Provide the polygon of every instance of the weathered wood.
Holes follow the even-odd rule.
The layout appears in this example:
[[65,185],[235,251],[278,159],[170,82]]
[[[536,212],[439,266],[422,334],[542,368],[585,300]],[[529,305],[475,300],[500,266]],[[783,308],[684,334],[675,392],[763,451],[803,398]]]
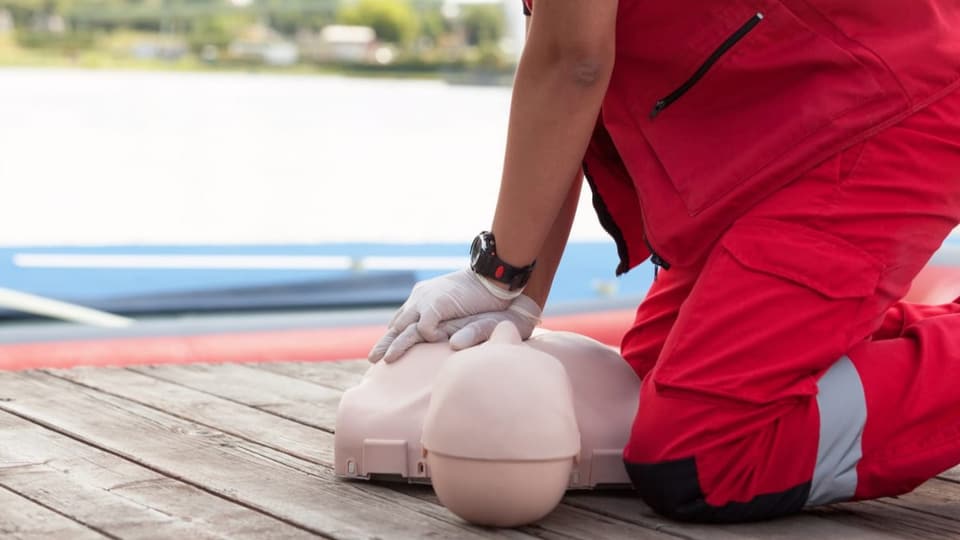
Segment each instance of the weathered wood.
[[909,525],[887,528],[889,524],[897,525],[897,517],[885,517],[882,512],[870,512],[858,513],[855,509],[860,503],[848,505],[839,509],[829,508],[807,512],[803,514],[766,522],[732,525],[705,525],[674,522],[656,515],[637,498],[626,492],[603,493],[602,492],[567,495],[565,503],[590,511],[650,527],[658,528],[664,532],[683,536],[690,539],[702,540],[765,540],[771,538],[805,540],[812,538],[839,538],[854,540],[880,540],[915,537],[923,532]]
[[172,365],[130,368],[140,373],[277,414],[283,417],[332,432],[335,422],[337,410],[342,391],[271,372],[237,364],[215,365],[198,364],[185,366]]
[[[682,537],[656,530],[656,527],[644,527],[614,518],[600,515],[561,503],[550,515],[533,525],[521,527],[520,530],[541,538],[581,538],[591,540],[596,538],[613,539],[638,539],[665,540]],[[430,487],[419,485],[405,485],[397,484],[393,489],[439,505],[438,498]]]
[[[262,389],[251,384],[249,370],[230,369],[220,377],[214,377],[217,367],[211,367],[204,371],[204,379],[217,379],[218,383],[210,392],[253,405],[278,399],[282,391],[282,379],[272,381]],[[359,378],[357,366],[367,369],[364,362],[353,361],[334,366],[327,363],[308,364],[308,368],[302,369],[295,364],[274,365],[297,382],[303,396],[308,396],[308,391],[303,386],[306,373],[310,375],[310,381],[321,380],[332,386],[352,386]],[[655,515],[638,500],[628,495],[625,499],[632,502],[633,516],[621,515],[611,517],[630,520],[637,526],[655,529],[671,523]],[[277,402],[273,410],[283,410],[283,416],[329,429],[333,429],[333,420],[328,417],[324,420],[314,415],[312,409],[293,402],[283,407]],[[203,387],[203,382],[192,380],[193,371],[181,371],[172,366],[164,370],[163,377],[181,384]],[[823,532],[830,530],[830,523],[819,523],[824,519],[813,516],[800,517],[809,521],[812,525],[802,525]],[[857,532],[859,526],[836,524],[841,530],[850,529],[849,535],[864,534],[868,537],[875,537],[877,531]],[[951,524],[933,523],[932,527],[941,533],[952,530]],[[577,494],[567,498],[561,507],[569,505],[577,507],[576,500]],[[759,530],[758,536],[765,536],[774,533],[778,528]],[[664,529],[673,534],[687,534],[687,529]],[[858,518],[843,514],[841,518],[831,518],[851,521]],[[863,511],[868,516],[872,516],[876,510],[868,508]],[[917,530],[909,525],[905,527],[906,534]],[[238,388],[250,388],[246,394],[240,394]],[[709,527],[702,532],[708,536],[713,528]],[[908,522],[916,518],[909,513],[906,517]],[[737,530],[732,536],[739,536],[746,533]],[[323,375],[324,372],[334,372],[338,375]],[[879,531],[885,532],[882,526]]]
[[[5,492],[16,497],[20,508],[49,513],[54,521],[98,535],[92,526],[113,537],[135,538],[148,529],[162,536],[204,537],[203,531],[228,537],[267,537],[274,530],[310,531],[336,538],[379,536],[393,538],[432,536],[574,539],[606,538],[791,539],[830,537],[857,539],[960,538],[960,470],[954,469],[903,497],[815,509],[794,517],[757,524],[722,526],[681,524],[657,516],[629,492],[570,494],[555,512],[537,524],[512,531],[494,531],[468,526],[440,506],[429,487],[337,481],[332,476],[332,430],[341,391],[357,383],[368,366],[364,360],[332,363],[231,366],[167,366],[162,368],[53,370],[53,376],[38,373],[0,374],[0,406],[32,421],[0,414],[0,504]],[[219,515],[227,509],[259,516],[287,528],[246,533],[241,518]],[[194,500],[197,496],[213,499],[220,510]],[[0,533],[4,533],[6,507],[0,505]],[[133,523],[137,511],[147,516],[138,529]],[[97,508],[113,518],[93,521]],[[49,536],[47,527],[23,537]],[[181,523],[185,515],[199,523]],[[66,432],[74,440],[49,430]]]
[[960,465],[940,475],[940,479],[941,478],[955,482],[960,483]]
[[0,537],[12,540],[44,540],[54,538],[66,538],[80,540],[101,540],[107,537],[85,526],[44,507],[4,488],[0,488]]
[[831,511],[835,512],[840,516],[837,521],[856,525],[873,531],[875,535],[882,533],[893,535],[898,538],[914,538],[918,539],[941,538],[960,538],[960,524],[955,520],[925,513],[906,506],[902,507],[890,504],[889,498],[879,500],[840,504],[827,509],[816,511],[825,513]]
[[[375,536],[394,538],[420,538],[426,535],[461,538],[490,537],[491,533],[455,520],[448,513],[439,515],[411,507],[408,500],[381,486],[336,481],[329,469],[123,399],[107,395],[42,373],[0,373],[0,409],[9,411],[160,472],[314,532],[336,538],[368,538]],[[509,532],[492,534],[497,537],[520,537],[525,535]]]
[[371,364],[366,360],[342,360],[344,361],[321,362],[297,362],[265,363],[255,364],[256,368],[288,376],[296,379],[308,381],[339,390],[345,390],[359,383],[364,373],[370,368]]
[[[175,480],[7,413],[0,413],[0,485],[40,503],[73,520],[113,536],[126,539],[171,538],[222,539],[227,538],[315,538],[315,536],[270,517]],[[72,538],[73,534],[51,534],[48,538]],[[0,502],[0,517],[8,513]]]
[[928,481],[909,494],[894,498],[880,499],[884,503],[909,509],[933,516],[938,516],[952,522],[944,525],[944,527],[953,527],[960,538],[960,486],[953,482],[939,478]]
[[[329,467],[333,465],[333,435],[290,422],[275,435],[273,424],[287,422],[263,412],[175,384],[123,369],[86,369],[50,370],[52,374],[104,392],[150,406],[227,433],[233,434]],[[596,531],[604,531],[607,536],[629,536],[633,538],[669,538],[634,525],[605,518],[563,505],[539,526],[526,531],[541,537],[557,537],[591,539],[596,537]],[[442,508],[429,487],[390,484],[385,486],[398,492],[399,498],[411,494],[422,502],[418,509],[454,519]],[[313,447],[295,439],[299,437],[309,440]],[[286,448],[294,442],[295,452],[288,452]],[[363,490],[363,483],[357,482],[356,486]]]
[[309,461],[333,466],[333,434],[279,417],[274,414],[177,384],[122,368],[76,368],[65,370],[47,370],[50,374],[82,385],[145,405],[189,421],[204,425]]

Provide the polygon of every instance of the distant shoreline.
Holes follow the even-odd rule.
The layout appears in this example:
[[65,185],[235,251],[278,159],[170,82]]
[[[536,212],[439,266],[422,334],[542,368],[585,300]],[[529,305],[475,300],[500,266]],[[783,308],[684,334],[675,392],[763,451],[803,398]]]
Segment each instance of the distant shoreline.
[[191,58],[176,61],[144,60],[121,58],[99,53],[82,53],[73,58],[61,56],[34,54],[26,56],[18,54],[8,55],[0,48],[0,68],[40,68],[163,72],[240,73],[280,75],[334,75],[358,78],[389,79],[441,80],[456,84],[510,86],[514,74],[508,70],[485,71],[473,69],[425,68],[406,65],[382,66],[346,65],[327,64],[323,65],[301,63],[284,67],[235,63],[210,64]]

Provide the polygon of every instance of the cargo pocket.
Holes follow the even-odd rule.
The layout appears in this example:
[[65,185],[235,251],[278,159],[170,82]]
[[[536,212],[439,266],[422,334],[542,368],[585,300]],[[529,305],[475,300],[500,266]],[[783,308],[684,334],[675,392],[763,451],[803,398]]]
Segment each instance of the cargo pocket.
[[875,294],[884,265],[859,247],[829,233],[803,225],[767,219],[744,219],[733,226],[714,250],[682,312],[652,375],[658,391],[692,399],[713,399],[760,404],[816,395],[816,377],[843,356],[872,317],[863,310],[867,299]]

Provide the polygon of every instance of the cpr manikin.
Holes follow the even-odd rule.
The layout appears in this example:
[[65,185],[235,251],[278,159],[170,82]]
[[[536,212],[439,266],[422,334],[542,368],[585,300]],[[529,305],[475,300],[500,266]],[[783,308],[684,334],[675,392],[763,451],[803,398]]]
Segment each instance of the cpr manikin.
[[514,325],[502,322],[486,344],[454,353],[445,342],[415,345],[399,362],[373,364],[359,384],[345,393],[338,410],[335,441],[336,473],[341,477],[364,479],[379,478],[432,483],[442,503],[458,516],[476,524],[507,527],[533,522],[545,516],[558,504],[566,489],[588,489],[603,485],[630,485],[621,457],[638,404],[639,380],[615,350],[588,338],[565,332],[543,332],[522,343]]

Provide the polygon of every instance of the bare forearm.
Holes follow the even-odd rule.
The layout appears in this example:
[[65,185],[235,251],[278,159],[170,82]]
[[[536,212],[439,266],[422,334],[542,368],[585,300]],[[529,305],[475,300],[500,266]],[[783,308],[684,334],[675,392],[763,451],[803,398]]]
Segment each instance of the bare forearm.
[[537,258],[537,265],[523,293],[528,296],[536,302],[542,309],[545,305],[551,289],[553,281],[567,243],[577,208],[582,184],[582,176],[578,170],[560,212],[551,227],[541,250]]
[[[515,81],[503,175],[493,226],[500,258],[515,266],[524,266],[540,256],[547,238],[569,193],[597,119],[612,69],[614,50],[612,31],[585,44],[576,41],[565,44],[563,35],[585,31],[582,26],[607,28],[615,14],[607,14],[597,20],[568,21],[546,9],[534,16],[529,38]],[[587,18],[597,16],[595,10]]]

